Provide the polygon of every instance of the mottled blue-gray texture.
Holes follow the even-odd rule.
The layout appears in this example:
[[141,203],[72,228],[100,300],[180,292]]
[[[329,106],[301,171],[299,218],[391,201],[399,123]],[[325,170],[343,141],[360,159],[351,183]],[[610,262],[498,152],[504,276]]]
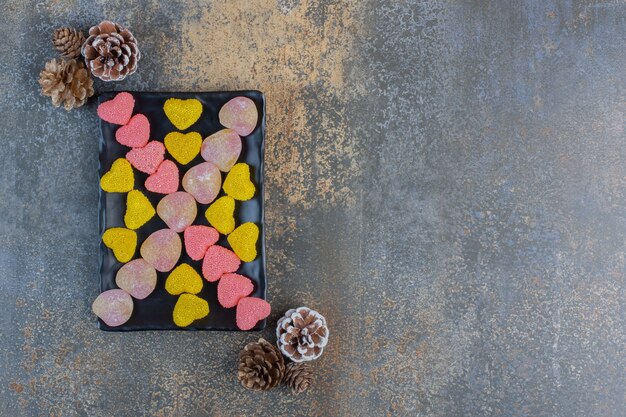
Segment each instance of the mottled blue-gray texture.
[[[0,21],[0,263],[0,416],[292,416],[622,416],[626,414],[624,291],[626,240],[626,3],[622,0],[505,1],[385,0],[90,1],[82,0],[30,1],[3,0]],[[142,55],[138,72],[119,84],[96,82],[96,90],[189,91],[260,89],[267,96],[266,207],[268,293],[273,309],[267,330],[259,333],[153,332],[114,334],[99,331],[89,306],[98,293],[98,125],[93,98],[85,107],[69,112],[53,108],[48,98],[40,96],[36,79],[45,62],[55,56],[48,37],[56,26],[71,25],[84,30],[106,18],[129,26],[138,39]],[[331,331],[329,348],[315,364],[317,378],[310,392],[293,397],[285,387],[263,394],[247,392],[236,381],[235,368],[239,349],[260,336],[275,341],[273,325],[286,309],[306,304],[326,315]]]

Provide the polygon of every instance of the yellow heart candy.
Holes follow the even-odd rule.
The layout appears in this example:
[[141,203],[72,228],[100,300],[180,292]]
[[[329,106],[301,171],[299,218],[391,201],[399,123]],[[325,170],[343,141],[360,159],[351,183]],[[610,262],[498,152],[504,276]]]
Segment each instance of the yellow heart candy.
[[185,99],[169,98],[164,105],[164,112],[168,118],[177,129],[184,130],[194,124],[200,117],[203,110],[202,103],[196,99]]
[[135,231],[130,229],[115,227],[117,228],[110,228],[105,231],[102,237],[103,243],[112,250],[115,257],[119,262],[125,263],[131,260],[135,253],[137,242],[137,235]]
[[184,166],[193,160],[197,156],[200,151],[202,143],[202,136],[197,132],[190,132],[186,134],[178,132],[172,132],[167,134],[164,140],[165,146],[174,159]]
[[172,295],[178,295],[182,293],[198,294],[202,289],[203,285],[203,280],[193,267],[184,263],[175,268],[169,275],[166,281],[165,286],[166,291]]
[[173,310],[173,320],[176,325],[180,327],[186,327],[193,323],[193,321],[206,317],[209,313],[209,306],[207,301],[195,295],[186,293],[181,294]]
[[259,229],[257,225],[250,222],[240,224],[227,238],[228,242],[235,253],[243,262],[252,262],[257,256],[257,250],[256,245],[259,235]]
[[209,224],[219,232],[225,235],[227,235],[233,231],[235,227],[234,211],[235,209],[235,200],[229,196],[223,196],[218,199],[206,210],[205,215]]
[[100,181],[100,185],[103,190],[107,192],[127,192],[133,189],[134,185],[134,173],[131,164],[124,158],[119,158],[114,161],[109,171],[103,175]]
[[139,190],[132,190],[127,194],[126,208],[126,212],[124,217],[124,221],[127,228],[132,229],[137,229],[149,221],[155,214],[155,209],[147,197]]
[[250,178],[250,168],[248,164],[244,163],[236,163],[227,176],[224,182],[223,187],[224,190],[228,195],[237,200],[244,201],[251,199],[254,195],[255,191],[255,187]]

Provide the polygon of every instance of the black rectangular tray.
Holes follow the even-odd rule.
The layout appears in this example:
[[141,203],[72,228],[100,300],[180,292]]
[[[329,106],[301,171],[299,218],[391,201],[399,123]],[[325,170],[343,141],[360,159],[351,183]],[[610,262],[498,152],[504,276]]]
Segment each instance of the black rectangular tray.
[[[238,225],[244,222],[253,222],[259,226],[258,255],[254,262],[242,263],[237,273],[247,276],[254,282],[255,289],[251,296],[266,299],[266,283],[263,192],[264,176],[265,98],[260,91],[182,93],[130,92],[136,101],[133,114],[142,113],[147,117],[151,126],[150,140],[163,141],[166,134],[177,130],[166,117],[162,107],[168,98],[197,99],[203,104],[203,112],[199,120],[184,132],[197,131],[203,138],[224,128],[218,121],[218,113],[223,104],[236,96],[245,96],[255,101],[259,114],[259,120],[256,129],[248,136],[242,138],[242,150],[238,162],[245,162],[251,166],[251,178],[256,187],[255,197],[247,202],[236,201],[235,219]],[[156,290],[144,300],[133,299],[134,309],[131,318],[122,326],[110,327],[98,319],[100,329],[108,331],[165,330],[238,330],[235,321],[235,308],[224,309],[217,301],[217,282],[204,282],[203,289],[198,295],[209,303],[210,312],[208,316],[194,322],[186,328],[180,328],[173,323],[172,314],[178,296],[173,296],[165,291],[164,284],[169,273],[157,272],[158,277]],[[110,227],[125,227],[123,219],[125,211],[127,193],[107,193],[99,188],[99,224],[100,236]],[[120,126],[100,120],[101,135],[99,146],[99,172],[100,178],[108,171],[115,160],[124,157],[130,149],[115,141],[115,132]],[[115,281],[116,274],[123,264],[117,261],[110,250],[100,241],[100,285],[101,291],[117,288]],[[168,226],[156,215],[151,220],[136,231],[138,236],[137,250],[133,259],[138,258],[140,245],[153,232]],[[134,169],[135,187],[147,196],[155,207],[163,196],[146,190],[144,184],[148,175]],[[202,261],[194,261],[187,254],[183,244],[181,257],[177,264],[188,263],[201,274]],[[178,165],[181,178],[188,169],[204,161],[200,155],[186,166],[179,165],[166,151],[165,157]],[[209,205],[198,204],[198,214],[194,224],[209,225],[204,214]],[[110,92],[99,95],[98,103],[112,99],[118,92]],[[230,248],[225,236],[220,235],[219,245]],[[265,328],[265,320],[258,323],[252,330],[259,330]],[[224,195],[223,189],[217,197]],[[222,181],[226,175],[222,172]]]

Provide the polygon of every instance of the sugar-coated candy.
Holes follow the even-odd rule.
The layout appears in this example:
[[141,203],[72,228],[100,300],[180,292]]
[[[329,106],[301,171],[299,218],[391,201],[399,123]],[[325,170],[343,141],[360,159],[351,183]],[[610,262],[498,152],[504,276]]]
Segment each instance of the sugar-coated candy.
[[190,132],[185,134],[180,132],[170,132],[165,136],[164,143],[167,150],[174,159],[182,165],[186,165],[190,162],[199,154],[202,143],[202,136],[197,132]]
[[135,114],[129,121],[128,123],[118,129],[115,134],[116,139],[120,144],[134,148],[136,147],[140,148],[145,146],[148,143],[150,135],[150,124],[146,116],[142,114]]
[[237,256],[244,262],[252,262],[257,256],[257,242],[259,235],[259,229],[257,225],[250,222],[240,224],[231,234],[229,234],[227,239],[231,247]]
[[126,205],[126,211],[124,217],[124,221],[127,228],[135,230],[147,223],[155,214],[155,210],[148,198],[139,190],[132,190],[127,194]]
[[235,209],[235,200],[229,196],[222,196],[213,202],[205,212],[205,216],[210,224],[219,232],[225,235],[227,235],[233,231],[235,227],[234,211]]
[[242,147],[241,139],[237,133],[231,129],[223,129],[204,139],[201,146],[201,155],[203,159],[216,165],[221,172],[228,172],[233,167],[240,155]]
[[259,321],[268,317],[271,312],[271,307],[269,303],[262,299],[254,297],[245,297],[240,299],[237,305],[236,314],[236,323],[239,329],[244,330],[251,330]]
[[97,109],[97,113],[100,118],[107,122],[119,125],[126,125],[131,118],[135,102],[135,101],[131,93],[125,92],[120,92],[112,99],[104,102],[99,105]]
[[120,262],[125,263],[131,260],[135,253],[137,244],[137,236],[136,231],[125,228],[114,227],[106,230],[105,231],[102,236],[102,240],[105,245],[106,246],[111,249],[116,259]]
[[209,247],[215,244],[219,238],[219,233],[214,228],[202,225],[193,225],[186,228],[184,232],[184,243],[187,254],[194,260],[199,260],[203,259]]
[[158,271],[163,272],[168,272],[175,266],[181,255],[182,245],[179,235],[171,229],[162,229],[152,233],[142,244],[140,250],[141,257],[144,259]]
[[169,98],[164,105],[164,112],[172,124],[179,130],[184,130],[191,126],[200,118],[203,109],[200,101],[196,99],[187,99]]
[[134,185],[134,173],[131,165],[125,158],[118,158],[113,163],[109,171],[102,176],[100,183],[101,188],[106,192],[127,192],[133,189]]
[[235,131],[241,136],[246,136],[252,133],[257,125],[258,117],[257,107],[253,101],[246,97],[240,96],[232,99],[222,106],[218,114],[219,120],[222,125]]
[[160,201],[157,206],[157,212],[160,218],[166,223],[168,227],[176,232],[182,232],[193,223],[197,214],[197,205],[194,197],[186,192],[179,191],[165,196]]
[[95,300],[92,305],[92,311],[106,324],[111,327],[119,326],[127,322],[131,317],[133,310],[133,301],[130,295],[123,290],[119,289],[113,289],[102,292]]
[[250,178],[250,168],[248,164],[244,163],[236,163],[227,175],[224,181],[224,192],[236,200],[245,201],[251,199],[255,193],[255,187]]
[[233,273],[225,274],[219,280],[217,289],[218,301],[223,307],[228,308],[235,307],[241,298],[245,297],[251,294],[254,288],[254,286],[251,280],[245,276]]
[[212,202],[219,193],[221,185],[221,174],[217,167],[213,164],[208,162],[204,162],[193,167],[188,170],[183,177],[182,181],[182,185],[185,191],[192,195],[200,204],[207,204]]
[[164,159],[165,149],[163,143],[156,141],[151,141],[141,148],[134,148],[127,152],[126,157],[133,167],[142,172],[149,174],[153,174],[157,169],[163,160]]
[[137,299],[144,299],[154,291],[157,281],[157,274],[155,269],[147,262],[142,257],[131,261],[122,266],[116,275],[115,281],[117,286],[128,293],[133,297]]
[[188,264],[184,263],[177,266],[169,275],[166,281],[165,286],[166,291],[172,295],[178,295],[182,293],[198,294],[202,289],[203,285],[203,280],[193,267]]
[[162,194],[169,194],[178,190],[179,180],[179,172],[178,168],[174,162],[165,159],[159,166],[155,172],[148,177],[145,182],[145,188],[152,192]]
[[206,317],[209,313],[209,306],[207,301],[193,294],[184,293],[180,295],[173,312],[173,320],[176,325],[180,327],[187,327],[197,320]]
[[205,255],[202,266],[203,277],[208,281],[213,282],[219,280],[223,274],[234,272],[240,267],[240,259],[231,251],[219,245],[214,245],[209,247]]

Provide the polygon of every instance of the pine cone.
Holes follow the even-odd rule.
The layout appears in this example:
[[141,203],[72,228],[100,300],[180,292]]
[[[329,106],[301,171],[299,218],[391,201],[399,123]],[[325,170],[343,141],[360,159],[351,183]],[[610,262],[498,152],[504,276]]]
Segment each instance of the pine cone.
[[300,308],[288,310],[282,318],[278,321],[277,332],[278,345],[283,354],[295,362],[302,362],[316,359],[323,353],[323,349],[326,345],[328,341],[329,331],[324,317],[317,312],[306,307],[298,307]]
[[313,369],[309,362],[297,363],[293,362],[288,364],[287,363],[285,374],[283,378],[283,382],[290,387],[294,394],[298,394],[307,390],[313,382]]
[[122,27],[118,24],[108,21],[103,21],[98,25],[92,27],[89,31],[89,36],[83,45],[82,52],[85,58],[86,65],[93,75],[105,81],[118,81],[135,72],[140,55],[136,40],[130,31]]
[[60,51],[61,55],[70,58],[78,58],[80,55],[82,46],[85,40],[84,34],[82,32],[70,27],[62,27],[55,30],[52,37],[52,41],[56,49]]
[[258,342],[249,343],[240,353],[240,360],[238,366],[238,379],[245,388],[258,391],[265,391],[275,387],[281,382],[285,369],[284,360],[278,349],[272,344],[261,338]]
[[82,63],[73,59],[66,60],[62,59],[54,59],[46,63],[44,70],[40,72],[39,85],[40,83],[42,95],[51,97],[54,106],[58,107],[62,104],[67,111],[81,106],[94,94],[93,81]]

